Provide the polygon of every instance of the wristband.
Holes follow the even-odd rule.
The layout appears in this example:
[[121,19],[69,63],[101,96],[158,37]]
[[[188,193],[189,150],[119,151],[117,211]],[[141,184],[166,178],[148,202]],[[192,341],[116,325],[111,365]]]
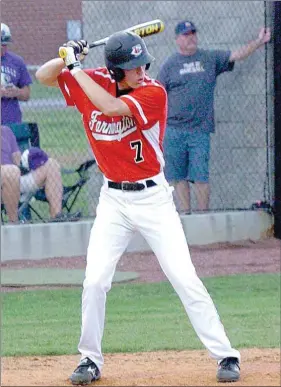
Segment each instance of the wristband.
[[81,70],[81,65],[80,61],[77,60],[76,62],[72,63],[67,66],[71,74],[74,75],[76,72],[77,74],[77,71]]

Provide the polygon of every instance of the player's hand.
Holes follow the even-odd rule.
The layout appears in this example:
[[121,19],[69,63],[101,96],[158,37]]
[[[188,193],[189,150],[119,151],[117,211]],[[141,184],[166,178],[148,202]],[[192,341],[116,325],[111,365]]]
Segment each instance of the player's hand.
[[271,33],[270,28],[262,28],[259,33],[257,41],[258,42],[260,46],[269,42],[271,38]]
[[65,64],[72,74],[74,74],[74,72],[76,72],[81,69],[81,63],[79,59],[79,54],[78,50],[74,48],[69,46],[63,45],[65,48],[65,52],[66,54],[64,58],[63,59],[65,63]]
[[71,40],[69,41],[62,46],[67,47],[72,47],[74,50],[75,54],[80,61],[82,61],[88,53],[89,51],[89,44],[84,40]]

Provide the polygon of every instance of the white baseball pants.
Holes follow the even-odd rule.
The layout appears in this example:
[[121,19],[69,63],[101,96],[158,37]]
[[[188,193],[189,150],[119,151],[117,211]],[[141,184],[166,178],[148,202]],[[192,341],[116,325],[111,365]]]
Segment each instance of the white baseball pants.
[[106,293],[110,290],[117,262],[127,247],[133,233],[137,230],[141,233],[154,252],[163,271],[179,296],[191,322],[199,338],[214,359],[219,361],[226,357],[237,357],[240,361],[240,353],[232,348],[211,298],[198,276],[191,260],[189,250],[179,216],[174,205],[172,193],[173,188],[169,186],[162,173],[152,178],[158,185],[154,187],[147,188],[142,191],[126,192],[107,187],[107,181],[102,187],[95,221],[91,231],[87,255],[87,263],[85,279],[83,284],[82,307],[82,322],[81,335],[78,349],[83,358],[88,357],[93,361],[101,371],[103,364],[101,345],[104,327],[105,315]]

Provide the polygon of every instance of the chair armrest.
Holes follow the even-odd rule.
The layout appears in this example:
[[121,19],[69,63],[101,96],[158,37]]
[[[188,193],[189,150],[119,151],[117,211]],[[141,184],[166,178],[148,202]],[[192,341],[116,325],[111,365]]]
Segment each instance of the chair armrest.
[[95,164],[96,164],[96,161],[93,159],[85,161],[81,164],[80,165],[77,169],[73,169],[61,168],[61,172],[65,174],[70,174],[77,173],[81,176],[82,176],[84,172],[88,170],[89,168]]

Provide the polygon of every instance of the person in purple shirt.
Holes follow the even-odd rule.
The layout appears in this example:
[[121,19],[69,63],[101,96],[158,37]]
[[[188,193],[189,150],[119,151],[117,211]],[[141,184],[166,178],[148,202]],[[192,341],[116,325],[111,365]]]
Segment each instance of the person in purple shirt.
[[31,77],[24,62],[23,58],[8,50],[8,46],[11,42],[11,33],[9,27],[5,24],[1,22],[1,124],[18,123],[22,123],[22,113],[20,108],[19,101],[27,101],[30,97],[30,85],[32,81]]
[[[57,161],[49,157],[44,151],[39,148],[33,147],[25,151],[21,154],[14,134],[8,126],[1,125],[1,193],[2,201],[6,209],[10,223],[14,223],[18,221],[18,207],[20,196],[31,192],[36,192],[39,188],[44,187],[49,205],[51,219],[56,221],[65,220],[62,212],[62,202],[63,188],[60,167]],[[21,164],[30,172],[21,176],[20,165]]]

